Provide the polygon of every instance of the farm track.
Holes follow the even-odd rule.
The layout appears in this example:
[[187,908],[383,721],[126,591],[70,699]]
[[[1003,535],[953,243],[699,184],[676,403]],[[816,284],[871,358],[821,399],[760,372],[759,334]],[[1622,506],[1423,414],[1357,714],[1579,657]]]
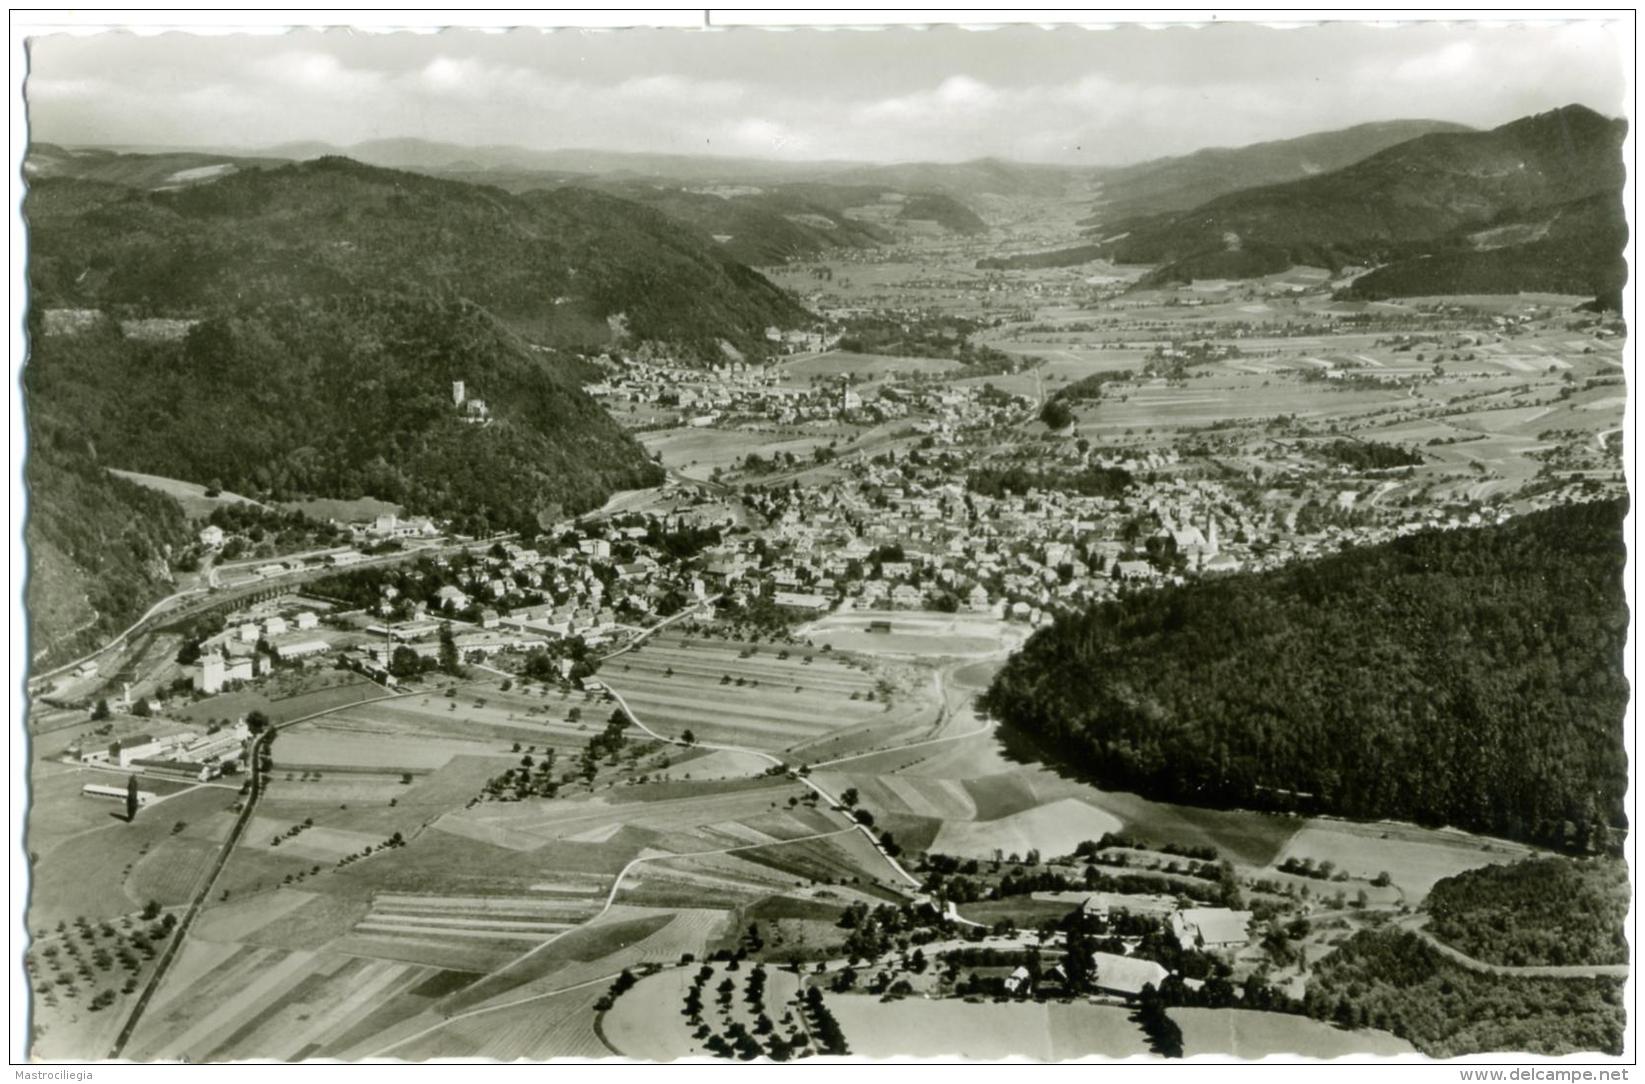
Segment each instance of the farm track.
[[[256,738],[250,758],[253,774],[247,799],[220,851],[171,937],[146,986],[133,1005],[108,1056],[110,1060],[118,1059],[186,939],[188,933],[230,857],[251,823],[258,800],[262,795],[267,783],[260,765],[260,757],[267,742],[281,729],[344,709],[336,707],[278,724],[273,724]],[[417,695],[420,691],[392,693],[357,703],[369,703]]]
[[1627,979],[1631,970],[1629,964],[1599,965],[1566,965],[1514,966],[1489,963],[1468,955],[1436,937],[1425,928],[1431,916],[1420,913],[1399,920],[1400,927],[1415,934],[1450,960],[1472,971],[1505,977],[1546,978],[1575,980],[1607,977]]

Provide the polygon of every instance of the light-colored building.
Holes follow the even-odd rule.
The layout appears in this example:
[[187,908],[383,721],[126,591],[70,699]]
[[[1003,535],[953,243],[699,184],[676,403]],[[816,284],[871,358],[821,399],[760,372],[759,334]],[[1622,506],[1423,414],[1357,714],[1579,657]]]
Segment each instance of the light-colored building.
[[1155,961],[1098,951],[1092,953],[1092,965],[1095,973],[1093,983],[1097,989],[1127,997],[1137,997],[1147,985],[1153,985],[1157,990],[1169,973],[1165,968]]
[[1245,944],[1249,938],[1249,925],[1254,913],[1250,911],[1237,911],[1226,908],[1183,908],[1171,916],[1171,930],[1183,949],[1218,949],[1235,947]]
[[198,537],[201,545],[213,549],[219,548],[224,544],[225,534],[221,527],[214,525],[209,525],[200,530]]
[[219,692],[225,683],[226,671],[225,661],[221,655],[213,652],[203,656],[200,661],[199,670],[194,683],[196,690],[210,695]]
[[276,657],[284,661],[332,651],[332,645],[325,640],[313,637],[294,636],[290,638],[275,642],[271,645]]
[[[123,803],[128,799],[127,787],[102,784],[85,784],[82,788],[82,796],[117,800]],[[156,796],[153,792],[138,790],[137,795],[137,802],[140,807],[145,806],[154,800]]]

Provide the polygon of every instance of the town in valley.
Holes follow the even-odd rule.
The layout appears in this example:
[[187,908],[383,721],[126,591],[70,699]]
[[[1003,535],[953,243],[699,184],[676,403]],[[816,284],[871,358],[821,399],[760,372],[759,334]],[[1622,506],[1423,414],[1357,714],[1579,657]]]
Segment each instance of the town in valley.
[[[40,1061],[719,1059],[1443,1058],[1486,1053],[1623,1056],[1629,968],[1622,514],[1629,345],[1621,292],[1622,119],[1556,101],[1498,126],[1415,121],[1289,152],[1253,139],[1226,169],[1171,155],[1133,167],[789,164],[636,155],[608,164],[436,145],[184,150],[79,143],[40,124],[22,166],[33,249],[25,397],[32,443],[26,765],[28,1057]],[[1283,226],[1249,207],[1311,208],[1337,191],[1374,210],[1399,169],[1446,170],[1423,224],[1362,230],[1348,211]],[[1504,155],[1533,180],[1501,181]]]

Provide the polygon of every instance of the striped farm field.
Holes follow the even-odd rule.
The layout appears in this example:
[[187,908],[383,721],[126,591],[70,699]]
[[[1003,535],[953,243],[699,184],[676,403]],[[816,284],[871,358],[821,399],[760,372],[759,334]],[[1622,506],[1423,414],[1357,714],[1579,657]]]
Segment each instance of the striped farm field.
[[486,964],[501,962],[541,944],[589,919],[604,902],[591,895],[563,897],[545,894],[526,896],[444,896],[386,892],[375,895],[367,912],[338,947],[368,955],[432,962],[461,959],[468,968],[479,970]]
[[885,713],[881,704],[850,700],[848,695],[795,691],[795,683],[737,687],[733,684],[721,684],[719,675],[698,677],[676,672],[675,677],[639,673],[613,674],[606,679],[650,730],[675,739],[689,729],[700,742],[735,745],[776,751],[809,742],[845,726],[872,721]]
[[217,952],[190,965],[186,988],[169,979],[166,986],[183,990],[149,1012],[134,1038],[130,1054],[143,1059],[235,1060],[256,1058],[285,1060],[311,1056],[375,1008],[379,1001],[422,983],[437,972],[432,969],[393,961],[373,960],[333,953],[290,952],[243,946],[226,957]]
[[[641,829],[654,834],[650,840],[657,844],[659,835],[684,836],[677,849],[692,851],[813,833],[817,830],[809,818],[791,825],[786,800],[804,793],[796,784],[784,779],[773,778],[736,785],[734,789],[697,794],[688,789],[682,797],[622,802],[623,790],[571,798],[486,803],[445,814],[435,824],[441,831],[467,836],[514,850],[529,851],[553,841],[608,843],[625,827]],[[702,836],[700,830],[710,826],[755,820],[766,832],[764,839],[746,840],[720,835]]]

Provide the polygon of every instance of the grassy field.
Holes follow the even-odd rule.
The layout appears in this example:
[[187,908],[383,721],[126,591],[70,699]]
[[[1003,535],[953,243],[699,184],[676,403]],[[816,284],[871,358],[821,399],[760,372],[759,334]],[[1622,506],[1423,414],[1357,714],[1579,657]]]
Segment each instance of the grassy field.
[[383,688],[357,675],[338,671],[320,671],[312,673],[285,675],[237,691],[224,693],[182,706],[176,712],[177,718],[201,726],[214,719],[234,719],[254,711],[262,711],[276,724],[387,695]]
[[182,505],[185,515],[192,519],[205,519],[216,508],[226,505],[240,504],[259,505],[256,501],[224,490],[215,497],[206,496],[206,486],[177,479],[120,470],[110,469],[110,473],[127,480],[170,496]]
[[334,520],[343,523],[368,522],[381,515],[400,515],[403,510],[402,506],[370,497],[362,497],[350,500],[335,498],[317,498],[281,503],[279,507],[286,510],[299,511],[312,518],[323,521]]
[[[623,995],[603,1018],[602,1029],[613,1050],[627,1057],[644,1061],[663,1062],[712,1056],[694,1036],[680,1008],[697,971],[696,967],[673,968],[644,979]],[[731,971],[723,964],[711,965],[704,996],[704,1020],[717,1031],[736,1020],[752,1030],[757,1016],[763,1011],[786,1037],[799,1032],[797,1017],[792,1017],[792,1002],[799,988],[798,978],[791,973],[767,967],[767,982],[759,1006],[751,1005],[744,996],[750,966]],[[736,992],[728,1008],[720,1005],[714,991],[727,978],[735,983]],[[791,1022],[785,1027],[782,1021],[787,1015]]]
[[954,999],[931,1000],[911,999],[884,1002],[878,997],[859,994],[831,994],[825,1002],[840,1024],[853,1056],[872,1058],[910,1057],[931,1058],[961,1057],[977,1061],[1021,1057],[1037,1061],[1058,1061],[1089,1057],[1122,1058],[1147,1056],[1149,1043],[1127,1008],[1106,1005],[1021,1002],[975,1003]]
[[[28,922],[31,929],[43,929],[82,914],[94,919],[116,917],[138,910],[156,891],[175,898],[185,891],[190,878],[200,869],[199,858],[209,848],[209,822],[237,800],[233,791],[214,787],[190,791],[139,812],[136,821],[126,824],[119,802],[79,797],[77,786],[72,794],[60,794],[30,810],[33,817],[51,818],[55,807],[65,802],[85,802],[108,815],[105,822],[58,841],[33,867]],[[176,870],[166,868],[168,860],[177,862]],[[95,883],[101,890],[87,891]]]
[[1248,1060],[1291,1056],[1315,1059],[1328,1059],[1369,1056],[1388,1057],[1414,1053],[1412,1045],[1389,1033],[1368,1029],[1349,1031],[1301,1016],[1233,1009],[1176,1008],[1169,1013],[1182,1029],[1184,1057],[1219,1056]]
[[729,470],[739,465],[751,453],[769,461],[774,455],[789,453],[803,461],[809,461],[814,450],[844,436],[846,431],[839,429],[818,431],[711,428],[682,427],[672,429],[650,430],[637,435],[647,452],[659,455],[665,467],[698,479],[708,479],[716,467]]
[[1438,879],[1487,864],[1511,863],[1534,853],[1531,848],[1515,843],[1452,831],[1435,831],[1408,825],[1385,823],[1360,824],[1323,819],[1310,821],[1295,834],[1275,860],[1276,864],[1290,858],[1332,861],[1339,869],[1367,880],[1386,870],[1412,906],[1419,904]]

